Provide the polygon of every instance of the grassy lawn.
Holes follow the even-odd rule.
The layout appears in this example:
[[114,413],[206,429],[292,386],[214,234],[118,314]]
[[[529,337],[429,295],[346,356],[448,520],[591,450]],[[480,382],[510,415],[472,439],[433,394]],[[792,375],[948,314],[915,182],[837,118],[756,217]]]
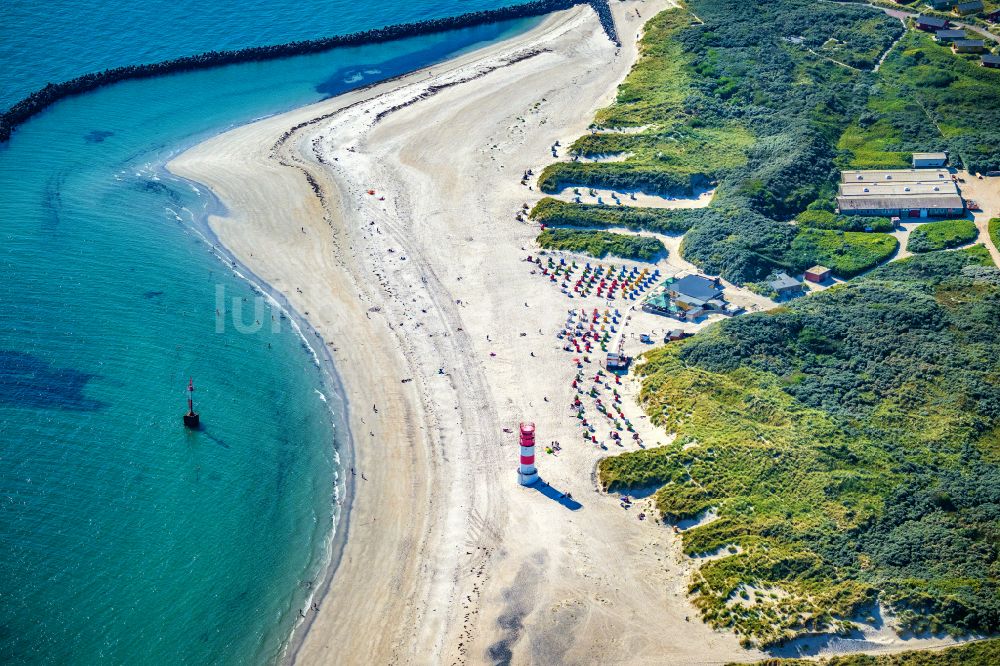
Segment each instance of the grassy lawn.
[[643,261],[650,261],[666,254],[666,249],[660,239],[591,230],[561,229],[547,229],[538,236],[537,240],[541,247],[547,249],[583,253],[598,258],[603,258],[609,255]]
[[978,229],[973,221],[965,219],[929,222],[918,226],[910,233],[907,248],[910,252],[919,253],[952,248],[967,244],[975,240],[978,236]]

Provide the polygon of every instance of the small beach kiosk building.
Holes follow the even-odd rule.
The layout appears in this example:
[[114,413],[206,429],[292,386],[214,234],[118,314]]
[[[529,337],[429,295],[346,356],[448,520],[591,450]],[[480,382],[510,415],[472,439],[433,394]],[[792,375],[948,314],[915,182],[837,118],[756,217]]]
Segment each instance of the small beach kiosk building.
[[607,370],[611,372],[627,372],[631,359],[625,354],[624,349],[625,340],[623,336],[619,336],[613,345],[612,350],[607,353],[605,365]]
[[671,277],[663,284],[663,289],[647,298],[642,307],[647,312],[674,317],[683,321],[696,319],[710,312],[717,312],[733,315],[723,297],[723,287],[719,278],[712,278],[697,274],[689,274],[682,277]]
[[768,281],[768,286],[776,293],[779,298],[791,298],[804,292],[804,285],[798,280],[790,276],[784,272],[779,272]]
[[680,328],[674,329],[667,332],[664,337],[664,343],[681,340],[692,335]]
[[805,280],[813,283],[820,284],[830,279],[832,273],[831,269],[820,265],[816,265],[805,271],[804,276]]

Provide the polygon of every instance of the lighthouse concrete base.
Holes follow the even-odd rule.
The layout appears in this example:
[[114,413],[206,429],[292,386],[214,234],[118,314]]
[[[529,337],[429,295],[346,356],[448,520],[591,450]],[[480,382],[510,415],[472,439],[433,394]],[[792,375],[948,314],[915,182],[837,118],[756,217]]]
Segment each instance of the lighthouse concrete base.
[[528,473],[518,470],[518,479],[520,484],[524,486],[529,486],[535,483],[539,480],[539,476],[537,470],[533,470]]

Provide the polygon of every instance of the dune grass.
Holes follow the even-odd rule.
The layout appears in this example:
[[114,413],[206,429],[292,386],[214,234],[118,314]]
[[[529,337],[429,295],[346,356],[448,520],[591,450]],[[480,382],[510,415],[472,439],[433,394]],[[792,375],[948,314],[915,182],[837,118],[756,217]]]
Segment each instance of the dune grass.
[[[739,121],[721,119],[708,123],[686,104],[697,74],[692,70],[694,59],[674,37],[690,26],[690,14],[681,10],[668,10],[657,15],[647,23],[640,45],[641,57],[619,88],[614,103],[598,112],[592,126],[593,132],[582,136],[570,146],[570,154],[590,157],[626,153],[630,156],[623,162],[559,162],[546,166],[539,178],[539,188],[545,193],[555,193],[568,186],[598,187],[663,195],[692,195],[696,188],[707,185],[725,171],[746,164],[748,148],[754,143],[752,133]],[[623,128],[640,128],[638,132],[627,133],[614,131]]]
[[705,620],[717,627],[735,629],[747,643],[769,646],[809,632],[845,632],[879,600],[894,610],[903,628],[917,632],[990,633],[1000,631],[1000,597],[997,593],[1000,534],[1000,409],[1000,339],[995,333],[1000,314],[1000,271],[992,267],[984,247],[970,249],[916,256],[877,269],[863,278],[793,302],[786,307],[721,322],[686,341],[648,352],[636,370],[643,380],[640,401],[654,423],[678,435],[671,445],[606,458],[599,463],[599,479],[611,491],[660,485],[654,497],[658,511],[669,521],[693,517],[712,507],[719,518],[682,533],[683,550],[690,555],[720,552],[727,556],[704,562],[689,587]]
[[546,229],[538,236],[537,241],[542,248],[547,249],[582,253],[601,259],[609,255],[641,261],[650,261],[666,255],[666,249],[660,239],[647,237],[593,230],[559,229]]
[[963,165],[971,174],[1000,168],[1000,106],[995,103],[1000,85],[1000,72],[979,66],[979,57],[957,56],[946,46],[937,43],[926,33],[910,30],[886,60],[866,108],[841,136],[837,147],[846,153],[840,164],[853,168],[870,168],[909,167],[912,152],[947,150],[953,164]]
[[690,228],[699,213],[695,211],[585,204],[573,204],[549,197],[540,200],[531,211],[530,216],[536,221],[547,226],[595,228],[625,228],[636,231],[643,230],[668,234],[685,232]]

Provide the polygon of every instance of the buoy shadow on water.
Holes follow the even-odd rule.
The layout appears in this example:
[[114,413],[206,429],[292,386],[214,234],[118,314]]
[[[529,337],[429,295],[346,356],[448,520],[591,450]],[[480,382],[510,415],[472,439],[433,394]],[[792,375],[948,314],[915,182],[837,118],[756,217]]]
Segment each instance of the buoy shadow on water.
[[213,434],[200,424],[197,428],[186,428],[185,431],[190,444],[195,444],[202,437],[204,437],[225,449],[229,449],[232,447],[223,440]]

